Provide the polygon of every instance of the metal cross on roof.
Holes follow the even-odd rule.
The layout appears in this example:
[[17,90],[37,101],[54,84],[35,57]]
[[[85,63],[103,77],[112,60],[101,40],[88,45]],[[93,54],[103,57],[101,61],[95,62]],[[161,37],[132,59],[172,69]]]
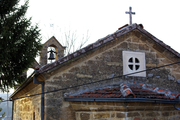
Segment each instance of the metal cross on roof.
[[126,14],[129,14],[130,18],[130,26],[132,23],[132,14],[134,14],[136,13],[131,11],[132,9],[133,8],[129,7],[129,12],[126,11]]

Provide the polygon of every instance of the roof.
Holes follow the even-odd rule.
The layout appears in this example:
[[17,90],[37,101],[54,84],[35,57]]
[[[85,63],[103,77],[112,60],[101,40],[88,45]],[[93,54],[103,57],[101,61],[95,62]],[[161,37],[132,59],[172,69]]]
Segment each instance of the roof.
[[[134,86],[129,86],[123,83],[119,86],[121,87],[111,88],[97,89],[93,91],[85,92],[82,93],[77,95],[74,95],[66,97],[65,98],[66,101],[88,101],[92,99],[94,100],[99,98],[102,99],[107,99],[108,101],[112,100],[112,101],[117,98],[120,100],[129,99],[133,100],[139,100],[139,99],[143,100],[143,99],[147,101],[147,99],[151,101],[155,100],[167,102],[172,101],[178,101],[178,99],[180,95],[178,94],[174,94],[169,91],[163,90],[153,86],[141,83],[137,84],[134,84]],[[112,97],[113,99],[111,99]],[[137,101],[133,101],[135,102]]]
[[53,70],[57,68],[68,61],[72,59],[77,58],[84,54],[90,52],[88,51],[94,50],[99,47],[106,44],[111,41],[119,37],[123,36],[123,35],[132,31],[136,29],[140,31],[140,32],[156,42],[156,43],[165,48],[169,51],[171,52],[178,57],[180,57],[180,54],[169,46],[164,43],[160,40],[158,39],[154,36],[144,29],[143,28],[142,24],[133,24],[131,25],[126,25],[118,29],[115,33],[108,35],[105,37],[96,41],[96,42],[89,45],[77,51],[62,58],[61,58],[54,62],[50,64],[48,64],[40,68],[37,72],[38,73],[42,73],[44,72]]

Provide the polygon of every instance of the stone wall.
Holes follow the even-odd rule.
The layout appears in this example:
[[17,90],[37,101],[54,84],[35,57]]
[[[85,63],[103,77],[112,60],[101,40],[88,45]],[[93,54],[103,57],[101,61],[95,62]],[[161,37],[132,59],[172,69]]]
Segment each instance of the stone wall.
[[[122,36],[102,47],[83,55],[77,59],[70,60],[59,68],[51,72],[44,74],[46,81],[46,91],[51,91],[63,88],[79,85],[83,85],[79,87],[71,88],[65,90],[52,93],[46,95],[46,120],[58,120],[56,119],[64,120],[75,119],[75,115],[77,119],[81,119],[83,113],[93,119],[92,116],[103,116],[99,115],[101,112],[96,113],[96,111],[89,113],[85,111],[81,111],[74,113],[73,105],[70,107],[64,107],[63,99],[67,95],[73,95],[81,93],[87,91],[93,90],[98,88],[111,87],[118,85],[123,82],[129,84],[134,83],[134,84],[142,82],[142,83],[149,84],[156,87],[178,93],[180,92],[179,81],[180,77],[179,70],[180,69],[179,65],[175,65],[169,66],[159,69],[148,71],[146,73],[146,77],[121,77],[92,84],[85,85],[82,84],[85,84],[109,78],[123,75],[122,52],[124,50],[128,51],[145,52],[146,60],[146,68],[148,69],[164,65],[171,63],[178,62],[179,58],[154,42],[154,41],[143,35],[138,31],[135,30]],[[121,114],[127,117],[137,112],[132,112],[127,113],[126,111],[122,112],[117,110],[113,113],[108,111],[112,110],[108,109],[103,111],[109,112],[107,118],[108,116],[110,120],[113,116],[117,118]],[[150,112],[144,113],[144,117],[138,112],[137,120],[140,118],[145,118],[148,114],[152,113],[151,109]],[[160,118],[163,117],[162,109],[157,109],[160,113],[156,115]],[[68,114],[71,114],[69,118],[68,119]],[[137,117],[132,117],[133,120]],[[180,114],[175,112],[174,114]],[[146,111],[146,109],[142,108],[143,109]]]
[[[40,99],[41,101],[41,97],[39,94],[38,96],[30,97],[28,97],[20,99],[15,100],[14,102],[13,119],[14,120],[40,120],[41,108],[41,103]],[[16,96],[17,98],[20,97],[41,93],[41,85],[39,85],[25,93],[23,96]]]
[[83,102],[78,101],[74,102],[69,102],[69,106],[67,107],[72,108],[73,112],[74,110],[75,118],[70,120],[179,120],[180,118],[180,111],[176,110],[172,104],[154,103],[141,103],[135,102],[137,103],[131,103],[111,102]]

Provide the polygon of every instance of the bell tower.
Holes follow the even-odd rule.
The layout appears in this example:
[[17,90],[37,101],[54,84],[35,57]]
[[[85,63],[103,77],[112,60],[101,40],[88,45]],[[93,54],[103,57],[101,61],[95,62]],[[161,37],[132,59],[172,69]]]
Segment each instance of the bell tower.
[[[63,57],[64,57],[64,51],[66,47],[62,46],[57,40],[54,36],[52,37],[45,43],[44,44],[42,49],[40,53],[40,60],[39,62],[41,66],[42,66],[55,61]],[[50,61],[50,62],[47,61],[51,60]]]

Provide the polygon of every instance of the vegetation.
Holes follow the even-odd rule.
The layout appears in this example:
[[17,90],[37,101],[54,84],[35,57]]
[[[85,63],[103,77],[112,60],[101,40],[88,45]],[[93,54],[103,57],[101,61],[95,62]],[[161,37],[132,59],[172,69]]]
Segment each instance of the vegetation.
[[27,18],[26,19],[25,14],[28,8],[28,2],[27,0],[24,4],[20,6],[19,4],[19,0],[0,0],[0,53],[0,90],[2,91],[6,91],[11,87],[18,83],[22,83],[25,79],[26,78],[22,75],[25,70],[27,70],[34,61],[34,59],[38,53],[38,52],[41,48],[41,44],[40,31],[37,25],[33,26],[31,24],[31,18]]

